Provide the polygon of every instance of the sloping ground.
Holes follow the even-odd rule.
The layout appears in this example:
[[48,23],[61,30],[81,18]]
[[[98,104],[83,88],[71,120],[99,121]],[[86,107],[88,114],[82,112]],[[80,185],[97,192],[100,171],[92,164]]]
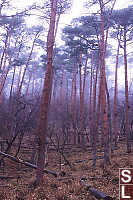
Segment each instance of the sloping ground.
[[[5,158],[5,165],[0,167],[0,200],[48,200],[96,200],[86,189],[82,184],[80,180],[83,178],[85,179],[87,184],[92,187],[112,197],[117,200],[119,195],[119,168],[133,168],[133,153],[130,154],[124,153],[126,150],[125,144],[119,144],[120,149],[116,150],[112,156],[111,161],[112,165],[105,169],[102,164],[103,160],[99,159],[97,162],[97,166],[95,170],[93,168],[93,162],[90,158],[92,157],[91,153],[82,149],[72,149],[68,150],[65,154],[67,158],[73,166],[72,170],[68,165],[64,165],[64,162],[62,158],[62,165],[59,164],[60,158],[59,154],[54,151],[49,151],[49,164],[47,168],[51,170],[55,171],[59,173],[60,171],[65,172],[57,178],[55,178],[51,175],[44,175],[44,183],[40,187],[36,188],[34,187],[33,183],[35,179],[35,170],[30,169],[20,164],[15,163]],[[28,154],[21,151],[20,156],[28,160],[30,158]],[[104,152],[101,152],[97,155],[102,158]]]
[[2,187],[2,185],[1,184],[0,193],[0,200],[25,200],[71,200],[83,200],[81,199],[88,200],[95,200],[85,188],[81,184],[78,180],[74,180],[58,181],[56,179],[52,178],[50,180],[50,178],[46,176],[44,182],[40,187],[36,188],[34,188],[34,185],[33,185],[31,180],[29,180],[27,184],[22,181],[22,180],[17,183],[16,181],[13,181],[6,186],[6,185]]

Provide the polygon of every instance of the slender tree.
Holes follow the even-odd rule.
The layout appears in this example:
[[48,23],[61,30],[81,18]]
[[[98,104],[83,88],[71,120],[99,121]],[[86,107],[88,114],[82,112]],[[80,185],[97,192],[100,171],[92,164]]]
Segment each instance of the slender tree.
[[45,160],[45,147],[46,139],[47,123],[48,111],[49,105],[49,101],[51,93],[52,85],[51,86],[52,78],[52,63],[53,49],[55,38],[54,32],[55,30],[56,16],[57,6],[58,0],[53,0],[53,2],[51,8],[51,13],[49,29],[47,39],[47,62],[45,78],[44,82],[44,86],[42,95],[41,106],[41,115],[40,122],[39,141],[39,153],[37,165],[38,166],[36,179],[36,183],[39,184],[43,181],[43,172]]
[[124,60],[125,78],[125,128],[127,139],[127,152],[130,153],[131,151],[130,133],[130,129],[129,114],[129,108],[130,108],[129,104],[129,100],[128,83],[128,70],[127,53],[127,45],[130,44],[131,38],[132,40],[133,22],[133,13],[132,15],[133,6],[130,6],[130,7],[123,9],[122,9],[118,11],[114,11],[112,17],[116,26],[121,29],[120,36],[120,47],[122,47],[124,52]]

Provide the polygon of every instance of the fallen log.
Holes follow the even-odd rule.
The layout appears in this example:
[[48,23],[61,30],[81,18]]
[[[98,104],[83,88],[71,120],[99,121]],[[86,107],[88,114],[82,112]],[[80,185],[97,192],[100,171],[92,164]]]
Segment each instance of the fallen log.
[[[37,169],[37,165],[35,165],[23,160],[10,155],[0,151],[0,155],[1,155],[15,162],[20,163],[26,166],[30,167],[34,169]],[[52,174],[53,176],[57,177],[57,173],[56,172],[44,169],[43,172],[48,174]]]
[[92,195],[97,199],[109,200],[113,200],[113,198],[109,196],[108,196],[102,192],[97,190],[93,188],[90,188],[92,187],[87,184],[86,183],[85,181],[81,179],[82,184],[86,187],[87,191],[88,189],[91,194]]

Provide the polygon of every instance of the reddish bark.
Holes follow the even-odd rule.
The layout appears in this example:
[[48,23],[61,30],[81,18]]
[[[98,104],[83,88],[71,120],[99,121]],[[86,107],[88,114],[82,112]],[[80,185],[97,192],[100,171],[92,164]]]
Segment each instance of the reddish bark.
[[[83,120],[84,106],[84,101],[85,91],[86,79],[87,67],[88,57],[88,53],[86,56],[86,61],[84,69],[83,85],[83,88],[81,85],[81,95],[80,102],[81,100],[80,105],[80,128],[82,131],[83,127],[83,122],[84,118]],[[80,80],[81,83],[80,83],[82,86],[82,83]]]
[[106,95],[106,82],[105,65],[105,48],[104,31],[104,8],[103,4],[104,6],[103,0],[99,0],[100,8],[101,24],[101,44],[100,48],[101,56],[101,96],[102,102],[101,100],[102,106],[102,113],[103,125],[104,141],[104,160],[105,164],[110,164],[109,151],[108,137],[109,137],[108,129],[107,118],[108,120],[107,116],[107,112]]
[[117,96],[118,96],[117,92],[118,88],[117,84],[118,80],[118,69],[119,55],[120,44],[118,41],[118,46],[116,58],[115,74],[115,80],[114,95],[113,110],[113,134],[115,137],[115,146],[118,144],[116,144],[117,130],[118,132],[117,122],[118,118],[117,117]]
[[90,94],[89,99],[89,121],[90,135],[90,142],[92,145],[93,141],[93,135],[91,127],[92,117],[92,102],[93,98],[92,100],[93,95],[92,97],[93,91],[93,78],[94,74],[93,59],[93,53],[91,53],[91,72],[90,76],[91,74],[90,81],[90,92],[89,96]]
[[91,125],[92,129],[91,134],[93,134],[92,149],[93,147],[93,162],[94,160],[93,165],[95,168],[96,164],[96,152],[97,148],[96,150],[97,138],[96,119],[96,95],[97,83],[98,73],[99,67],[99,63],[96,68],[96,74],[94,80],[93,94],[93,98],[92,113],[92,118]]
[[45,77],[43,90],[42,94],[41,107],[40,131],[39,136],[40,141],[40,146],[38,160],[37,165],[38,167],[36,177],[36,183],[39,184],[43,181],[43,173],[45,161],[45,146],[47,127],[47,121],[50,96],[51,96],[52,84],[52,59],[53,53],[54,39],[55,41],[54,34],[55,28],[56,16],[57,4],[58,0],[53,0],[52,6],[51,9],[51,14],[50,21],[49,30],[47,38],[47,63]]
[[[80,130],[82,134],[83,128],[84,114],[84,101],[85,91],[86,79],[87,67],[88,57],[88,53],[86,56],[86,60],[84,70],[83,85],[81,96],[80,109]],[[83,145],[85,141],[84,140],[84,136],[83,133],[81,139],[82,137],[82,143]]]

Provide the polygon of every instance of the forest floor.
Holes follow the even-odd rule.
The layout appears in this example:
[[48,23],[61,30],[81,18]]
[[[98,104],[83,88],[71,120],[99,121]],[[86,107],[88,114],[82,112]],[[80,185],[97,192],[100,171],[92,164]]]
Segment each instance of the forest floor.
[[[92,153],[90,152],[90,148],[86,148],[76,147],[71,148],[71,146],[65,150],[65,155],[72,165],[72,169],[67,165],[65,165],[62,158],[62,163],[60,166],[60,162],[61,156],[55,151],[49,149],[49,161],[47,169],[54,171],[58,173],[65,172],[61,174],[56,178],[51,175],[44,174],[44,181],[42,185],[36,188],[34,187],[33,183],[35,179],[35,170],[25,166],[21,164],[16,163],[6,158],[3,160],[5,161],[4,165],[0,167],[0,200],[96,200],[85,187],[81,182],[81,178],[85,179],[87,184],[92,187],[112,197],[117,200],[119,199],[119,168],[133,168],[133,153],[127,154],[126,151],[126,144],[122,143],[118,143],[118,148],[111,157],[111,165],[107,168],[103,170],[103,159],[99,159],[97,161],[96,165],[96,169],[93,169]],[[25,160],[29,160],[31,154],[30,150],[26,149],[22,147],[20,152],[19,157]],[[97,155],[102,158],[104,152],[100,151]],[[9,153],[12,154],[12,152]]]

